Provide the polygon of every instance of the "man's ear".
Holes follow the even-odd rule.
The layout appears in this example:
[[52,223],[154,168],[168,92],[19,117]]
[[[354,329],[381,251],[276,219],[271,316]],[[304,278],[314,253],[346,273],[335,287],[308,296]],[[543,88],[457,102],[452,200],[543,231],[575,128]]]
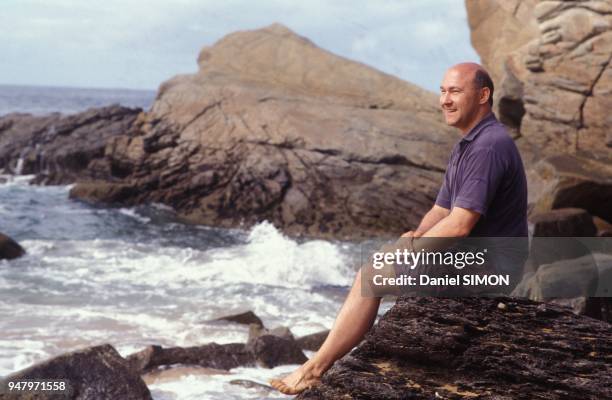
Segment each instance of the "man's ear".
[[491,89],[487,87],[483,87],[480,92],[480,95],[479,104],[484,104],[488,102],[491,94],[490,90]]

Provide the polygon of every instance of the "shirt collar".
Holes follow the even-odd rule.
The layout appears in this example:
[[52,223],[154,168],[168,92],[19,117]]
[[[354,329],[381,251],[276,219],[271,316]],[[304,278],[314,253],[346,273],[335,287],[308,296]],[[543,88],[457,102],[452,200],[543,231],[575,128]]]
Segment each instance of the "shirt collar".
[[462,138],[462,141],[467,141],[471,142],[483,129],[487,125],[492,122],[497,121],[497,120],[493,112],[491,112],[484,117],[484,118],[479,121],[477,125],[473,127],[467,135]]

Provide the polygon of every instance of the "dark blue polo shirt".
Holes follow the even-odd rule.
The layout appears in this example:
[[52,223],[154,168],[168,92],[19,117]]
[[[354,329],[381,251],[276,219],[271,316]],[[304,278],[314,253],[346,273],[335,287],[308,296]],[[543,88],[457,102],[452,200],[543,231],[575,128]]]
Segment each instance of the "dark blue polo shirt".
[[455,145],[447,167],[443,183],[436,200],[436,204],[447,209],[451,209],[456,206],[478,212],[481,216],[469,236],[518,237],[527,236],[527,183],[522,161],[516,145],[502,124],[496,118],[492,112],[484,118],[465,136]]

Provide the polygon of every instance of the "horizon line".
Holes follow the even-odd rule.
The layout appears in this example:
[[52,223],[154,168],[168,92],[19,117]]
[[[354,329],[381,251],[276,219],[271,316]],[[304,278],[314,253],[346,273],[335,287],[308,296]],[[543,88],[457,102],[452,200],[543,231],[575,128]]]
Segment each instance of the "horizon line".
[[159,88],[138,88],[118,87],[108,86],[110,87],[94,86],[82,86],[64,85],[42,84],[34,84],[12,83],[6,83],[0,82],[0,86],[9,87],[9,86],[16,87],[44,88],[55,89],[72,89],[95,90],[116,90],[139,91],[146,91],[157,92]]

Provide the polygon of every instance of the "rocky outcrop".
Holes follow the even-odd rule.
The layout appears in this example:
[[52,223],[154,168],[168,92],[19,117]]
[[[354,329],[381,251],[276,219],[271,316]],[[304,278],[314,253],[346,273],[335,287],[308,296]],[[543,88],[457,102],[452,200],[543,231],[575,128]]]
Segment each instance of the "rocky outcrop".
[[[612,294],[612,256],[599,254],[588,254],[576,258],[559,260],[549,263],[540,265],[532,275],[527,277],[518,285],[513,294],[540,301],[546,301],[565,306],[570,307],[575,313],[607,321],[612,321],[612,302],[610,298]],[[564,245],[563,241],[558,245]]]
[[211,47],[203,49],[198,59],[200,69],[197,74],[177,76],[161,85],[156,101],[137,135],[122,135],[108,140],[105,152],[106,169],[110,176],[101,183],[95,181],[76,185],[71,196],[85,200],[131,204],[158,202],[173,206],[184,220],[218,226],[247,225],[266,219],[287,233],[323,237],[346,238],[397,234],[414,225],[433,202],[440,184],[450,149],[458,135],[442,123],[435,95],[391,76],[325,51],[279,24],[267,28],[230,34]]
[[157,367],[175,364],[191,365],[201,367],[228,370],[236,367],[255,364],[255,357],[251,352],[246,349],[245,344],[241,343],[219,344],[211,343],[206,345],[187,347],[175,347],[163,348],[157,345],[149,346],[141,351],[130,355],[127,358],[131,370],[140,374],[147,372]]
[[562,154],[544,159],[533,165],[527,173],[529,185],[529,201],[532,207],[531,214],[541,213],[552,209],[567,208],[581,208],[587,210],[591,215],[599,217],[607,221],[612,221],[612,208],[608,205],[612,203],[612,165],[587,157]]
[[266,329],[256,323],[250,325],[249,337],[247,343],[236,343],[224,344],[210,343],[199,346],[163,348],[157,345],[149,346],[141,351],[130,355],[127,358],[131,370],[141,374],[150,372],[159,367],[165,367],[176,364],[226,370],[242,366],[253,366],[257,365],[267,368],[288,364],[300,364],[308,360],[295,340],[289,329],[281,327],[273,329]]
[[14,259],[20,257],[25,254],[25,250],[14,240],[8,236],[4,235],[5,234],[0,233],[0,260],[6,259],[11,260],[9,259]]
[[531,218],[531,221],[534,225],[533,236],[538,237],[586,237],[595,236],[597,229],[590,214],[583,209],[571,208],[562,208],[536,215]]
[[273,368],[280,365],[293,364],[302,364],[308,360],[299,346],[292,337],[288,338],[269,334],[265,334],[247,342],[246,348],[255,356],[256,364],[268,368]]
[[610,91],[612,84],[612,5],[606,0],[537,1],[533,0],[485,0],[466,2],[473,45],[498,84],[496,99],[502,120],[516,127],[526,147],[536,147],[532,154],[580,153],[586,151],[609,159],[612,153],[612,137],[609,130],[612,120],[608,111],[612,106]]
[[36,174],[36,182],[46,184],[57,184],[74,183],[77,179],[92,178],[109,178],[108,172],[98,168],[98,164],[104,157],[108,138],[121,135],[129,137],[132,131],[139,127],[137,119],[142,110],[115,106],[104,107],[69,116],[63,116],[58,113],[40,117],[27,114],[10,114],[0,118],[0,168],[14,174]]
[[247,325],[254,324],[260,327],[264,326],[262,321],[254,312],[250,310],[242,313],[224,316],[214,319],[217,321],[228,321]]
[[302,349],[312,351],[318,351],[321,346],[324,342],[328,335],[330,331],[326,330],[324,331],[318,332],[300,337],[296,339],[298,344]]
[[533,216],[530,221],[534,224],[529,259],[525,264],[523,278],[511,295],[568,306],[576,313],[607,321],[612,320],[612,302],[609,298],[612,294],[612,241],[602,237],[596,238],[597,230],[592,217],[584,209],[570,208],[560,208]]
[[6,388],[6,382],[27,379],[33,380],[50,379],[66,380],[69,384],[69,395],[62,393],[55,393],[50,395],[34,394],[20,394],[16,395],[0,394],[0,400],[14,400],[41,399],[108,400],[124,399],[129,400],[152,400],[151,395],[146,385],[139,375],[130,371],[126,362],[111,345],[101,345],[61,355],[34,365],[28,368],[10,375],[0,381],[2,388]]
[[561,307],[508,298],[486,299],[400,298],[394,307],[385,314],[357,348],[337,362],[323,375],[322,384],[299,395],[296,399],[338,399],[342,398],[395,399],[457,399],[470,398],[506,400],[515,399],[574,399],[595,400],[612,397],[612,335],[609,324],[586,317],[580,317]]
[[612,116],[609,111],[612,106],[611,90],[612,86],[612,4],[606,0],[537,1],[533,0],[484,0],[480,1],[466,1],[472,41],[486,68],[490,70],[496,83],[496,107],[501,120],[514,129],[518,144],[524,159],[531,168],[529,179],[530,201],[538,212],[564,207],[580,207],[608,221],[612,221],[608,204],[612,204]]

